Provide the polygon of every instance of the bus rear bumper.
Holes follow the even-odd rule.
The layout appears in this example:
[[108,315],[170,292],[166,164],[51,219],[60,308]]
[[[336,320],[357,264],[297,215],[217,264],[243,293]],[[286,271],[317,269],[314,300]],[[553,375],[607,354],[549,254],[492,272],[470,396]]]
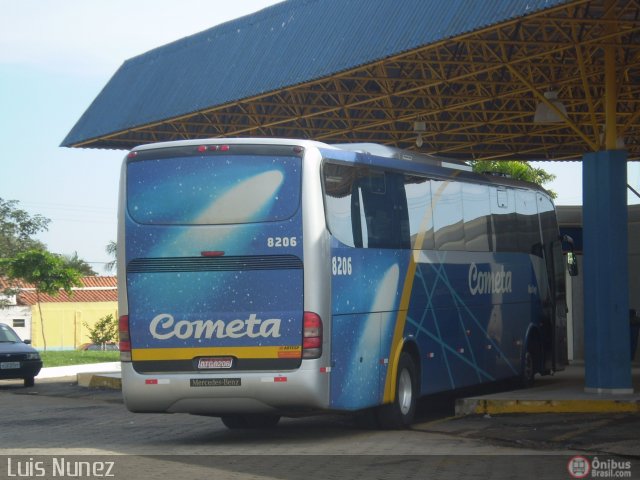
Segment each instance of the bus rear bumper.
[[[216,416],[228,414],[253,413],[301,413],[327,409],[329,404],[329,374],[323,372],[320,368],[303,365],[300,369],[289,372],[237,372],[219,373],[141,374],[136,371],[130,362],[122,362],[122,390],[126,407],[133,412],[150,412],[185,413]],[[308,363],[318,364],[314,361]]]

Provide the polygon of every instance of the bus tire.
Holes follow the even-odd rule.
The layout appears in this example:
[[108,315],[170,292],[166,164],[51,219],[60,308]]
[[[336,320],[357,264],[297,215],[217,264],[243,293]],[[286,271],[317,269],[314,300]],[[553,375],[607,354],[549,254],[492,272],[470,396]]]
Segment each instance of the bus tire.
[[238,429],[264,429],[276,427],[281,417],[277,415],[261,414],[239,415],[225,415],[221,417],[222,423],[228,428],[233,430]]
[[228,428],[232,430],[239,429],[244,429],[248,428],[248,424],[245,415],[226,415],[221,417],[222,423]]
[[248,428],[255,429],[267,429],[276,427],[279,422],[281,417],[279,415],[265,414],[257,414],[253,415],[247,415],[246,420],[247,418]]
[[417,371],[411,355],[404,351],[400,356],[397,369],[396,384],[396,393],[394,401],[390,404],[378,407],[377,412],[377,416],[380,427],[384,429],[400,429],[409,427],[412,424],[415,414],[418,392]]
[[532,388],[535,382],[536,366],[537,357],[536,356],[535,341],[528,341],[526,350],[523,355],[521,373],[519,380],[519,386],[522,388]]

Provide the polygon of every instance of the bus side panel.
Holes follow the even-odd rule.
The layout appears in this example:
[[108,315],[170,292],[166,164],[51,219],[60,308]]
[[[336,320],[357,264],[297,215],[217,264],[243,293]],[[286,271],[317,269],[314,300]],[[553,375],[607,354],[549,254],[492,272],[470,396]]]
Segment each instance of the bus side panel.
[[[422,394],[434,393],[498,380],[518,375],[527,331],[531,324],[537,324],[541,314],[539,292],[544,286],[534,271],[531,257],[527,255],[459,252],[416,252],[418,259],[414,276],[407,278],[410,251],[341,248],[333,250],[332,262],[351,263],[351,273],[337,267],[334,271],[332,286],[333,307],[332,344],[331,408],[353,410],[381,404],[393,343],[393,334],[397,322],[405,322],[400,342],[414,341],[419,349]],[[409,289],[411,295],[407,315],[400,311],[400,298],[404,289]]]
[[337,247],[332,249],[332,302],[331,363],[332,367],[330,404],[332,409],[355,410],[381,404],[390,347],[401,295],[401,282],[406,274],[409,253],[395,250],[359,249]]
[[539,314],[538,284],[529,256],[518,254],[501,255],[454,252],[421,252],[412,288],[412,294],[403,337],[415,341],[420,351],[423,394],[458,388],[518,375],[525,336],[531,322],[536,322]]

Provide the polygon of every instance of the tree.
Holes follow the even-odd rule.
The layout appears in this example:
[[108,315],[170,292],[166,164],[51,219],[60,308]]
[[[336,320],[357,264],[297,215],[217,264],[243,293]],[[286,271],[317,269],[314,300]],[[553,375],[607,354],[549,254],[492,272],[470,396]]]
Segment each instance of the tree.
[[[547,172],[543,169],[539,168],[535,168],[525,161],[487,161],[477,161],[471,162],[472,167],[474,172],[483,173],[489,172],[502,174],[518,180],[522,180],[534,183],[544,187],[544,185],[554,180],[556,176]],[[552,198],[556,198],[557,194],[551,190],[547,190]]]
[[113,260],[105,264],[105,270],[110,272],[115,269],[117,265],[117,261],[116,257],[117,253],[117,243],[114,241],[110,241],[105,248],[106,253],[113,257]]
[[83,322],[83,324],[89,331],[89,337],[94,345],[101,345],[104,350],[105,344],[115,341],[118,337],[119,324],[117,319],[112,314],[108,314],[107,316],[101,318],[95,323],[94,327],[89,326],[87,322]]
[[68,267],[73,268],[79,272],[84,276],[96,276],[97,274],[90,264],[84,260],[80,259],[77,252],[74,252],[73,255],[65,255],[64,259]]
[[50,219],[40,215],[29,215],[26,211],[19,208],[19,202],[15,200],[5,200],[0,197],[0,258],[11,258],[22,252],[33,249],[41,250],[45,250],[45,246],[39,241],[34,239],[33,236],[40,232],[47,230]]
[[41,326],[45,352],[47,348],[44,327],[44,321],[40,301],[40,294],[57,295],[61,289],[71,296],[73,286],[82,286],[80,279],[80,272],[68,266],[62,258],[43,250],[30,250],[17,254],[14,258],[0,259],[0,266],[11,280],[20,280],[34,285],[36,292],[38,309],[40,314]]

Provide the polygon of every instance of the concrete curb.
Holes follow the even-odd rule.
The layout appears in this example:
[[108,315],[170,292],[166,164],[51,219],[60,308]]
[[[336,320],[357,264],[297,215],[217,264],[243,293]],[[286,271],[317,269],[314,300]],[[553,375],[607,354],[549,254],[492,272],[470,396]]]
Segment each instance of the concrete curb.
[[494,415],[516,413],[526,413],[530,414],[541,413],[633,413],[640,412],[640,401],[634,399],[626,400],[589,399],[561,400],[526,400],[466,398],[457,400],[455,410],[456,416],[480,414],[487,414]]
[[89,372],[84,373],[78,373],[77,376],[78,385],[88,388],[121,390],[122,386],[120,373],[116,372],[112,373],[102,373],[98,374]]

